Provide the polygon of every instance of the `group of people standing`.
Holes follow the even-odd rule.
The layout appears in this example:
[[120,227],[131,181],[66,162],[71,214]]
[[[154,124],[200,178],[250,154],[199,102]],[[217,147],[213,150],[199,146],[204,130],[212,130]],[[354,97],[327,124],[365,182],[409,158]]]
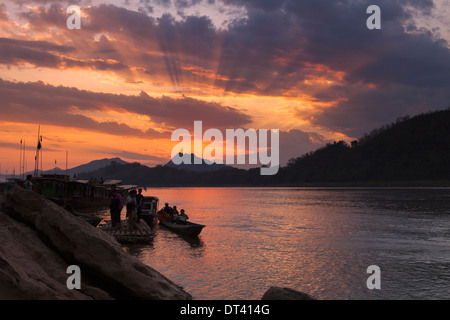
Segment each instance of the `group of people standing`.
[[111,199],[110,206],[111,222],[111,226],[115,228],[121,228],[121,212],[124,206],[126,207],[126,216],[128,220],[128,229],[135,229],[137,223],[139,223],[141,214],[144,197],[142,194],[142,189],[138,189],[138,192],[134,189],[130,191],[124,203],[123,198],[120,192],[119,193],[117,189],[114,185],[111,189]]
[[[121,228],[121,214],[123,207],[126,207],[126,217],[128,221],[128,229],[135,229],[136,223],[140,223],[143,201],[144,203],[144,197],[142,194],[142,189],[134,190],[129,191],[128,195],[124,201],[122,196],[115,186],[112,186],[111,191],[110,213],[111,215],[111,227],[116,228]],[[179,213],[176,206],[170,207],[168,203],[165,203],[165,206],[158,213],[158,218],[161,220],[167,220],[173,223],[182,224],[186,224],[186,220],[189,219],[183,208]]]

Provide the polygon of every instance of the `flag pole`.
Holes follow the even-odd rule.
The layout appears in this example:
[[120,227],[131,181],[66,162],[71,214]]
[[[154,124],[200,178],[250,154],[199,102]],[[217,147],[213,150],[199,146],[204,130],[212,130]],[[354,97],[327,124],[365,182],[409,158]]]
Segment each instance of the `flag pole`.
[[[41,172],[41,176],[43,173],[43,157],[42,144],[40,144],[40,154],[41,158],[40,160]],[[40,137],[40,142],[42,142],[42,134]]]
[[39,174],[39,152],[41,147],[40,140],[40,126],[39,124],[38,131],[38,135],[36,151],[35,159],[35,163],[34,174],[35,178],[37,178]]
[[22,160],[23,162],[22,155],[22,149],[23,145],[22,142],[22,138],[20,141],[20,154],[19,169],[19,176],[22,176]]
[[23,173],[22,180],[25,180],[25,174],[26,164],[25,166],[26,160],[26,154],[25,141],[24,139],[23,148],[23,158],[22,171]]

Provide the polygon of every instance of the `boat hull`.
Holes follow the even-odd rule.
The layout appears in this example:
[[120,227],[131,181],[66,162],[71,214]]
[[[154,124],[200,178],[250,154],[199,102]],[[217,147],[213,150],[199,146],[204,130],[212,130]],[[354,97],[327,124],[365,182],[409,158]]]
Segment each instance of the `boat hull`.
[[198,224],[186,221],[186,224],[178,224],[165,220],[161,220],[159,223],[165,227],[175,232],[176,232],[192,236],[196,236],[200,234],[205,225]]
[[151,228],[155,223],[156,219],[154,215],[152,214],[145,213],[141,213],[140,218],[140,219],[144,220]]
[[102,218],[94,216],[85,215],[78,213],[74,213],[74,215],[81,218],[90,224],[95,227],[97,227],[102,220]]

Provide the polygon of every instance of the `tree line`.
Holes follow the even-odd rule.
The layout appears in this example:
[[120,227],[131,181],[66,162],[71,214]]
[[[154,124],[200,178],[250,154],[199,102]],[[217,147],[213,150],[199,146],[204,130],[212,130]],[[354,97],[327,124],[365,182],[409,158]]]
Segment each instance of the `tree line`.
[[299,157],[291,159],[286,166],[280,168],[277,174],[272,176],[261,176],[259,168],[247,170],[228,167],[216,171],[198,172],[160,165],[152,168],[137,163],[121,165],[116,163],[96,171],[84,174],[86,176],[101,176],[107,179],[120,179],[124,183],[151,186],[281,186],[338,185],[385,184],[390,185],[401,182],[405,184],[429,181],[433,185],[439,181],[445,184],[450,181],[450,109],[425,113],[412,117],[403,117],[392,123],[376,129],[349,144],[343,141],[336,141]]

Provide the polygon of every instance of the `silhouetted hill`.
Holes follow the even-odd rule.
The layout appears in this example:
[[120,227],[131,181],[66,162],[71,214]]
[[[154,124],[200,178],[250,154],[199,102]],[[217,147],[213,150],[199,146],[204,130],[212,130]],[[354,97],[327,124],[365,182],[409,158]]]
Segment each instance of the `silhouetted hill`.
[[[175,164],[172,159],[163,166],[167,167],[171,167],[180,170],[185,170],[201,172],[211,171],[215,171],[220,170],[226,168],[232,168],[222,164],[217,164],[212,162],[208,160],[202,159],[198,157],[193,154],[185,155],[190,158],[190,163],[185,163]],[[179,158],[183,157],[183,153],[179,153]]]
[[406,117],[398,119],[395,123],[378,128],[349,145],[342,141],[328,144],[324,147],[295,159],[291,159],[286,167],[281,169],[275,180],[286,183],[356,182],[371,181],[411,181],[450,180],[450,110],[445,110],[425,114],[421,114],[412,118]]
[[[116,163],[106,167],[89,173],[83,174],[82,178],[94,177],[98,179],[102,177],[106,180],[112,179],[122,180],[122,184],[136,184],[142,186],[224,186],[243,185],[250,174],[247,170],[226,167],[219,170],[211,171],[202,171],[182,170],[174,167],[158,165],[152,168],[136,163],[120,165]],[[257,173],[259,176],[259,168]]]
[[100,169],[110,165],[113,163],[121,164],[125,164],[129,163],[117,157],[115,158],[108,158],[97,160],[92,161],[86,164],[81,165],[73,168],[68,171],[72,174],[79,174],[79,173],[92,171]]
[[168,164],[151,168],[137,164],[115,164],[89,173],[92,177],[108,179],[121,179],[123,183],[153,186],[270,186],[353,185],[448,185],[450,181],[450,109],[399,119],[394,123],[376,129],[349,145],[343,141],[331,143],[317,150],[289,161],[288,165],[280,168],[275,176],[261,176],[259,168],[244,170],[225,166],[217,170],[201,171],[185,170],[177,166]]
[[[114,158],[109,158],[94,160],[88,163],[71,168],[67,170],[67,175],[73,176],[74,174],[78,176],[79,174],[84,173],[91,172],[110,165],[114,162],[118,164],[126,164],[129,163],[123,160],[118,157]],[[64,175],[66,172],[66,170],[58,167],[53,169],[49,170],[43,172],[43,174],[60,174]],[[32,171],[26,173],[26,175],[29,174],[33,175],[35,173]]]

